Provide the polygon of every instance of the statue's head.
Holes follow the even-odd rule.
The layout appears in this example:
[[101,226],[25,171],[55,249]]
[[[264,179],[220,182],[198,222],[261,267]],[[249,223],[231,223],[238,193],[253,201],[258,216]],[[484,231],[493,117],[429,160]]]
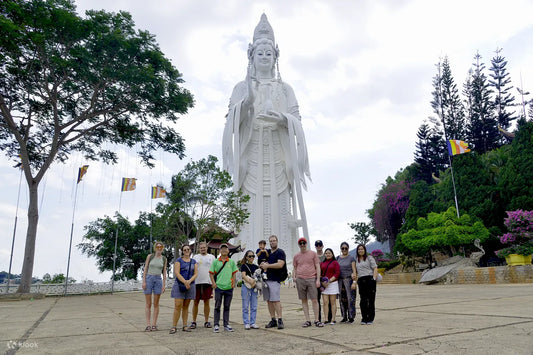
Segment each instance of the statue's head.
[[273,70],[279,56],[279,49],[275,42],[274,32],[265,14],[262,14],[259,24],[256,27],[254,31],[253,42],[249,44],[248,53],[249,62],[255,66],[259,64],[259,56],[272,56],[271,69]]

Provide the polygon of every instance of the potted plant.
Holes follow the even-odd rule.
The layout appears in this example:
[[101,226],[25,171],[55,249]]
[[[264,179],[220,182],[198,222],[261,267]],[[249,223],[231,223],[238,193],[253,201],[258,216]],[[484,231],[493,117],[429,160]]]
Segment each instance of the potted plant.
[[498,257],[505,258],[508,265],[522,265],[531,264],[533,251],[533,211],[514,210],[516,211],[507,211],[508,217],[503,221],[509,232],[500,237],[500,242],[505,245],[511,245],[495,252]]

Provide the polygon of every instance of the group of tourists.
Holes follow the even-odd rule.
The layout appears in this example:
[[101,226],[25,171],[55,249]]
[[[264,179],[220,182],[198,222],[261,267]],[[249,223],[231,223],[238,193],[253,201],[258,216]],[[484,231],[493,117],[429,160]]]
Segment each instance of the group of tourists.
[[[257,319],[258,297],[262,295],[267,304],[271,319],[265,327],[283,329],[282,307],[280,295],[281,284],[287,277],[286,253],[278,247],[278,237],[272,234],[269,239],[270,249],[266,249],[266,241],[261,240],[255,253],[251,250],[246,251],[239,270],[236,262],[229,257],[229,246],[223,242],[220,246],[220,254],[218,258],[207,252],[207,243],[203,242],[199,243],[199,253],[191,257],[191,247],[185,244],[181,249],[181,256],[174,261],[175,281],[171,291],[171,296],[174,300],[174,311],[170,334],[175,334],[178,329],[178,321],[182,319],[182,331],[190,332],[197,327],[197,319],[200,301],[203,301],[204,328],[212,328],[215,333],[221,332],[220,318],[222,309],[222,326],[224,331],[233,332],[229,319],[230,308],[233,296],[233,291],[237,283],[237,272],[241,272],[242,321],[246,330],[260,328],[256,323]],[[368,325],[373,324],[375,313],[376,281],[378,277],[376,260],[368,254],[364,245],[357,245],[356,258],[349,254],[349,245],[345,241],[341,245],[341,255],[335,258],[332,248],[325,248],[321,240],[315,242],[316,252],[309,249],[305,237],[298,240],[299,251],[293,258],[293,275],[299,299],[301,300],[305,320],[302,327],[323,327],[327,324],[335,325],[337,314],[337,298],[340,306],[341,323],[354,323],[356,315],[356,292],[359,288],[361,319],[361,324]],[[165,292],[167,259],[161,254],[165,246],[160,242],[155,242],[155,253],[148,255],[144,268],[142,285],[146,300],[146,331],[157,331],[160,295]],[[210,300],[214,293],[215,302],[213,324],[209,321],[210,311]],[[189,306],[193,299],[192,322],[188,323]],[[310,317],[309,300],[313,311],[313,321]]]

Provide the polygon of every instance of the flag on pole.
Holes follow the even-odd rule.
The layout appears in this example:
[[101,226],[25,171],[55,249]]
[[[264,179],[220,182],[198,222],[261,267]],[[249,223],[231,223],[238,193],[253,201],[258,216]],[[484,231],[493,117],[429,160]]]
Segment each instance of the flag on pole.
[[153,199],[162,198],[166,197],[166,191],[164,188],[157,186],[152,186],[152,190],[151,197]]
[[451,156],[466,153],[471,151],[468,147],[468,143],[465,142],[460,140],[448,140],[447,144],[448,148],[449,155]]
[[80,183],[83,177],[86,173],[88,169],[89,166],[87,165],[85,165],[79,168],[77,183]]
[[132,191],[136,189],[136,179],[134,178],[122,178],[122,184],[121,191]]

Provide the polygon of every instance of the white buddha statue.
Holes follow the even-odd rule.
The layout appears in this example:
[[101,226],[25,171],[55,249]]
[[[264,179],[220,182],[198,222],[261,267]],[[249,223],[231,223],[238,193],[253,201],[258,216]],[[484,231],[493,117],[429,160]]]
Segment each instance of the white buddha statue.
[[243,248],[255,250],[262,239],[268,240],[269,235],[278,235],[279,245],[287,254],[287,262],[291,262],[294,254],[298,249],[296,244],[301,228],[304,237],[309,240],[301,187],[306,188],[306,179],[310,179],[310,175],[306,144],[296,98],[291,87],[281,80],[277,69],[279,50],[275,42],[274,33],[264,13],[254,32],[253,43],[249,45],[248,52],[249,63],[246,79],[236,85],[231,96],[223,138],[223,167],[232,175],[235,189],[240,189],[251,198],[247,206],[250,216],[247,223],[239,233],[238,238]]

